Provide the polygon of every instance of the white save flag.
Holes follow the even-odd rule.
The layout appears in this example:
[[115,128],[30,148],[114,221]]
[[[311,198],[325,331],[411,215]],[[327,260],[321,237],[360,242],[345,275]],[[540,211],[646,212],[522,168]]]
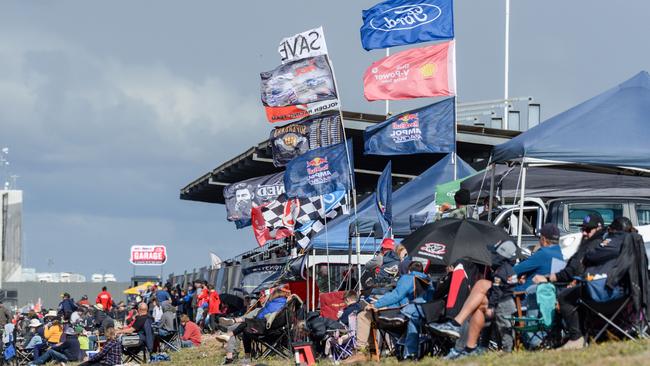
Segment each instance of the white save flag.
[[281,62],[284,63],[309,57],[327,54],[327,48],[323,31],[322,26],[283,39],[280,44],[278,51],[281,56]]
[[217,255],[211,252],[210,251],[211,267],[211,268],[216,269],[220,269],[221,267],[222,262],[221,258],[217,256]]

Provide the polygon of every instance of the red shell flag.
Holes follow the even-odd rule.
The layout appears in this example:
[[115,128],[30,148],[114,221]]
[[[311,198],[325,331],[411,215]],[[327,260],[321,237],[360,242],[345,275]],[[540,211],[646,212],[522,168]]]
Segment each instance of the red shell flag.
[[456,93],[455,61],[454,40],[425,47],[410,49],[384,58],[372,64],[366,71],[364,78],[364,94],[367,100],[371,101],[378,100],[395,100],[417,98],[421,97],[450,96]]

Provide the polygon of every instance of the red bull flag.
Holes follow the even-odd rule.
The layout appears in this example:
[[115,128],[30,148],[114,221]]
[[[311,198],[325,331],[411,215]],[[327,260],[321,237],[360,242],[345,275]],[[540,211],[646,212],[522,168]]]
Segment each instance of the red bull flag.
[[350,190],[351,185],[350,176],[350,168],[348,161],[352,161],[352,157],[348,160],[347,151],[351,151],[351,143],[348,141],[348,148],[342,143],[316,149],[309,151],[304,154],[293,159],[287,164],[284,178],[285,190],[288,197],[292,198],[296,197],[300,198],[313,197],[324,195],[338,191],[345,191]]
[[364,77],[364,94],[367,100],[371,101],[378,100],[396,100],[418,98],[422,97],[451,96],[456,94],[455,59],[454,41],[451,41],[420,48],[410,49],[384,58],[372,64],[366,71]]

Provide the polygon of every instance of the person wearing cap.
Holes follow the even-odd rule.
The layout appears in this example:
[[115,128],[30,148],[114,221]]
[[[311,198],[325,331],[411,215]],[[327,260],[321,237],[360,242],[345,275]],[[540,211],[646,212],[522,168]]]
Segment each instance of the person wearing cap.
[[387,237],[382,240],[379,253],[366,263],[365,268],[365,273],[374,274],[374,278],[370,277],[365,280],[366,287],[372,287],[370,282],[374,281],[374,283],[382,283],[390,279],[391,280],[398,276],[399,272],[400,258],[395,251],[395,243],[394,239]]
[[81,298],[77,303],[78,306],[81,307],[88,307],[90,306],[88,298],[88,296],[84,294]]
[[511,325],[502,315],[506,314],[510,315],[516,311],[512,292],[517,280],[511,263],[516,257],[518,250],[517,246],[511,241],[498,242],[489,248],[492,254],[492,264],[487,279],[478,280],[472,288],[469,295],[460,311],[454,318],[447,322],[430,326],[436,333],[458,339],[461,335],[461,324],[469,320],[466,337],[465,349],[460,351],[452,349],[445,359],[455,359],[482,353],[482,349],[478,347],[478,339],[487,319],[494,319],[501,337],[503,351],[512,351],[513,341]]
[[525,281],[519,284],[514,291],[526,291],[529,287],[534,285],[533,278],[537,275],[547,275],[551,273],[552,265],[554,260],[559,261],[563,263],[564,261],[561,249],[559,245],[560,232],[557,226],[552,223],[547,223],[542,228],[540,232],[539,244],[539,249],[527,259],[522,261],[513,268],[518,277]]
[[42,355],[34,360],[30,365],[41,365],[46,363],[51,360],[63,363],[68,362],[80,361],[81,352],[80,345],[75,331],[71,326],[65,329],[65,339],[64,341],[53,346]]
[[[584,264],[586,253],[602,243],[605,232],[603,229],[604,223],[600,214],[596,213],[592,213],[584,217],[581,229],[583,236],[582,240],[577,250],[568,261],[564,269],[554,274],[542,275],[536,275],[533,279],[534,283],[552,282],[567,283],[575,282],[574,278],[584,276],[586,268]],[[567,329],[569,340],[562,348],[565,349],[574,349],[583,348],[585,342],[580,325],[577,300],[582,292],[581,285],[577,284],[576,286],[567,287],[558,293],[558,302],[560,306],[560,312]]]
[[99,332],[100,334],[104,334],[105,329],[108,327],[114,327],[114,321],[105,310],[102,304],[95,304],[94,307],[95,311],[94,316],[93,323],[95,327]]

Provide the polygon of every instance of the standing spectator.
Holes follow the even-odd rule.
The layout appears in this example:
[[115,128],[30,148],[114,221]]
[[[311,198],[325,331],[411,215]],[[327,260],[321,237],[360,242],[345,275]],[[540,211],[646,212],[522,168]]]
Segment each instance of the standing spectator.
[[96,304],[101,304],[106,312],[110,312],[113,303],[111,294],[107,291],[107,286],[103,286],[101,291],[98,295],[96,299]]
[[191,321],[187,315],[183,314],[181,317],[181,323],[183,327],[183,332],[181,338],[181,344],[183,348],[197,347],[201,345],[201,332],[197,324]]
[[161,318],[162,318],[163,312],[163,311],[157,299],[154,297],[151,302],[150,306],[151,310],[151,314],[153,318],[155,323],[159,323]]
[[163,288],[157,291],[156,291],[155,295],[158,302],[158,304],[162,304],[165,301],[171,301],[172,299],[168,290],[168,287],[163,287]]
[[77,310],[77,306],[74,301],[71,297],[69,293],[65,292],[62,296],[62,300],[59,305],[58,310],[59,310],[59,314],[64,317],[62,318],[65,320],[70,320],[70,316],[71,316],[73,312]]
[[208,301],[208,305],[209,327],[212,332],[216,331],[217,327],[217,317],[221,312],[220,310],[221,300],[218,294],[213,285],[209,284],[208,286],[209,294]]

